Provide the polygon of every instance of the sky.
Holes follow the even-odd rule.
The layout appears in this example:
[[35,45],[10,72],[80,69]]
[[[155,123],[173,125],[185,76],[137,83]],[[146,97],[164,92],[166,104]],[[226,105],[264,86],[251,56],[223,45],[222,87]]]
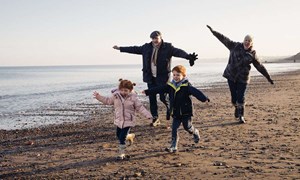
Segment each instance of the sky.
[[142,45],[151,41],[149,36],[152,31],[157,30],[161,31],[165,42],[170,42],[176,47],[184,50],[189,53],[196,52],[200,59],[228,58],[229,52],[210,32],[206,27],[207,24],[217,31],[235,41],[242,41],[245,35],[250,34],[254,37],[254,46],[259,56],[289,56],[300,52],[300,0],[294,0],[208,0],[153,0],[149,1],[143,0],[0,0],[0,66],[35,66],[58,65],[91,65],[114,64],[142,64],[141,56],[118,52],[111,47],[115,45],[124,46]]

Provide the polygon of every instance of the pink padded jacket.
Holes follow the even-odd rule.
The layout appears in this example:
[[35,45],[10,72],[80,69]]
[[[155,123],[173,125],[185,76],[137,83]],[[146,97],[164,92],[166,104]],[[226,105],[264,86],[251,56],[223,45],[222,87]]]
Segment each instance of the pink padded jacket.
[[117,89],[116,91],[114,91],[111,97],[105,97],[100,95],[100,97],[99,101],[106,105],[114,105],[114,111],[115,117],[114,124],[118,126],[120,128],[131,127],[135,126],[135,121],[136,123],[135,116],[135,112],[137,111],[144,115],[147,119],[152,119],[152,117],[151,113],[147,110],[137,98],[137,94],[133,93],[130,93],[127,97],[123,98],[120,93]]

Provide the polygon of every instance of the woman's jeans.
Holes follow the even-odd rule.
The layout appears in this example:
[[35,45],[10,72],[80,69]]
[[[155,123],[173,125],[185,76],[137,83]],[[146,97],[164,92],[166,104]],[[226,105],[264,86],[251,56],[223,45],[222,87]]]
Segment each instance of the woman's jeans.
[[247,87],[247,83],[233,82],[235,81],[228,80],[228,84],[230,89],[231,95],[231,101],[233,105],[238,105],[243,106],[245,103],[245,95]]

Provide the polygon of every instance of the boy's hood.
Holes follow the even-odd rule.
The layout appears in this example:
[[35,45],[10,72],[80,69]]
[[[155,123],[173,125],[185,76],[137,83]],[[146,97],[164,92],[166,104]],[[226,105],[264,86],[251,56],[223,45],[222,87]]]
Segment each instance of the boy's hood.
[[177,87],[178,87],[182,84],[190,82],[189,81],[187,77],[186,77],[181,80],[182,81],[177,82],[173,80],[170,82]]

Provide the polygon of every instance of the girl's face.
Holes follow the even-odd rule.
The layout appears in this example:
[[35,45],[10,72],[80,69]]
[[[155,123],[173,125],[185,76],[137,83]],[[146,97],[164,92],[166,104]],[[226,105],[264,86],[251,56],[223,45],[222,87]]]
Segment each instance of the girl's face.
[[131,90],[127,88],[121,88],[120,90],[119,88],[120,94],[124,97],[125,97],[132,92],[131,91]]
[[183,80],[184,77],[183,74],[178,72],[174,70],[173,72],[172,70],[173,76],[173,80],[176,82],[181,82],[179,81]]

